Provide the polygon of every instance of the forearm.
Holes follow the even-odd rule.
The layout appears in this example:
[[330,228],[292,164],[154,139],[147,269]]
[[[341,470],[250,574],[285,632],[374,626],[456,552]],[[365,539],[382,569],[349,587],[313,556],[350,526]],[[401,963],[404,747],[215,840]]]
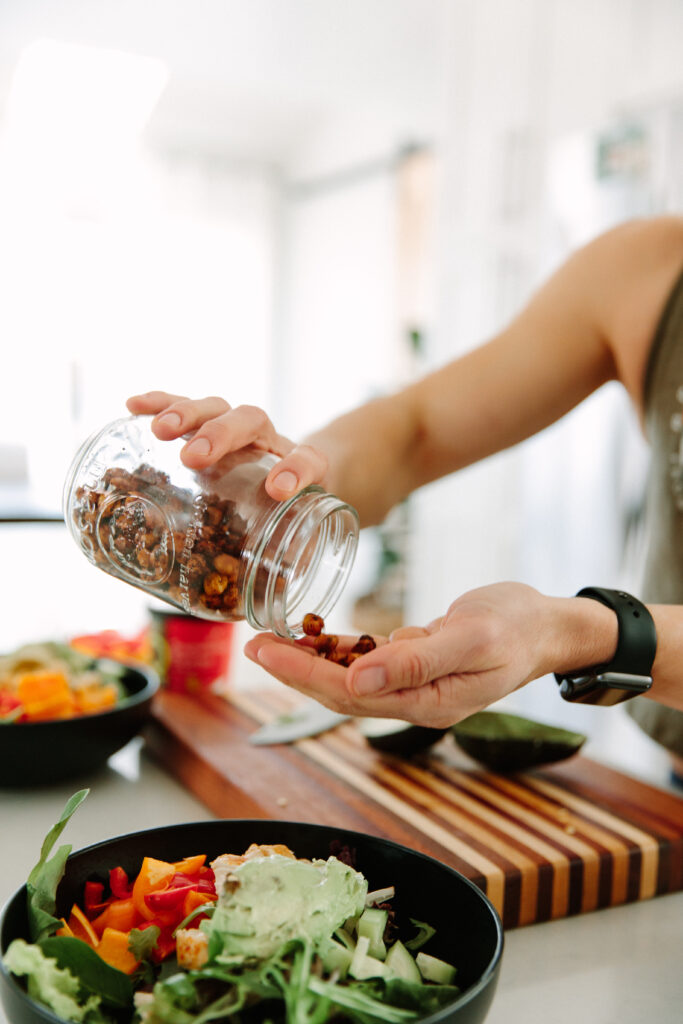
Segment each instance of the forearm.
[[394,395],[369,403],[338,419],[309,438],[330,459],[326,485],[358,508],[364,525],[380,522],[392,506],[417,488],[522,441],[557,420],[608,380],[620,379],[640,410],[642,377],[657,318],[680,265],[683,242],[683,218],[669,219],[663,222],[636,224],[613,230],[577,252],[539,289],[518,316],[495,337]]
[[362,527],[379,524],[391,509],[410,493],[416,485],[412,464],[419,446],[418,437],[419,427],[414,408],[406,392],[371,401],[347,413],[306,437],[305,442],[319,448],[328,458],[328,468],[324,481],[326,488],[350,503],[359,511]]
[[653,616],[657,633],[657,651],[653,669],[653,686],[646,696],[658,702],[683,711],[683,607],[679,605],[649,605],[649,610]]
[[381,521],[392,507],[414,490],[517,443],[556,420],[608,379],[613,368],[607,350],[588,328],[569,346],[562,346],[534,311],[530,311],[493,339],[393,395],[372,401],[346,414],[304,439],[324,452],[330,462],[324,485],[358,508],[364,527]]

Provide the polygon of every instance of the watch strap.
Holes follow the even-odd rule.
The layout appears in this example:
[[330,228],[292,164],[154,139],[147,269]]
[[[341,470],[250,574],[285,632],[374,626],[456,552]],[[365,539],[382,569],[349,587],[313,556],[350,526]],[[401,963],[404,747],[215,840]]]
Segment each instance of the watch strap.
[[576,596],[590,598],[598,601],[615,612],[618,620],[618,637],[617,648],[613,658],[607,663],[563,674],[555,674],[563,698],[567,701],[607,705],[614,704],[646,692],[652,684],[651,672],[656,653],[657,639],[654,621],[648,609],[638,599],[623,591],[597,587],[586,587],[579,591]]

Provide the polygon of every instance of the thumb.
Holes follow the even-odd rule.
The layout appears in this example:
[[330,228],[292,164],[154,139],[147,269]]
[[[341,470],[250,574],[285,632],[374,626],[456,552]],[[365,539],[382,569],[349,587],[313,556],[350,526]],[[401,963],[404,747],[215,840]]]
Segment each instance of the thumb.
[[392,641],[356,660],[347,671],[347,687],[354,696],[363,697],[379,695],[400,690],[420,688],[433,680],[458,672],[463,656],[452,630],[438,630],[430,635]]
[[271,471],[266,479],[265,486],[268,493],[277,500],[285,500],[311,484],[322,482],[328,468],[328,458],[319,450],[309,445],[299,445],[290,450]]

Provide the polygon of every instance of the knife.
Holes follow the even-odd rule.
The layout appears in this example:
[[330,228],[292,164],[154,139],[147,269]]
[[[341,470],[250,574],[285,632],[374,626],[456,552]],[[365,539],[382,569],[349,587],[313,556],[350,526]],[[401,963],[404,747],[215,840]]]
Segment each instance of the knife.
[[290,743],[302,738],[315,736],[349,720],[351,716],[338,713],[327,708],[312,699],[291,712],[279,716],[259,729],[249,737],[249,742],[254,745],[265,745]]

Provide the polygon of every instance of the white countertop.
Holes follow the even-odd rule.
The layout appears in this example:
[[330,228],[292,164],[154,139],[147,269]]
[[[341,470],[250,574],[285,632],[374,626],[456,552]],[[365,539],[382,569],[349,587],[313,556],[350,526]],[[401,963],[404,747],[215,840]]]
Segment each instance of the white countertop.
[[[665,1024],[679,1024],[683,1014],[683,896],[682,892],[553,922],[528,926],[507,932],[500,981],[486,1024],[643,1024],[644,1020]],[[76,849],[113,836],[145,828],[212,818],[213,814],[147,756],[137,739],[110,760],[108,768],[96,776],[40,789],[0,791],[0,903],[23,884],[49,827],[57,820],[69,795],[89,785],[91,793],[71,820],[61,838]],[[0,651],[28,640],[97,628],[132,628],[144,599],[134,602],[137,592],[111,581],[78,558],[74,561],[60,529],[35,526],[2,528],[0,551],[8,578],[22,581],[26,550],[40,557],[42,545],[61,578],[72,580],[75,590],[37,608],[30,592],[30,572],[26,578],[25,602],[18,583],[11,604],[0,618]],[[667,756],[616,709],[583,709],[561,704],[562,720],[554,687],[541,680],[524,689],[507,708],[563,724],[590,734],[585,753],[651,783],[669,789]],[[263,675],[242,656],[239,637],[232,670],[242,683],[263,682]],[[91,599],[84,603],[80,596],[86,588]],[[27,607],[33,609],[30,623],[25,614]]]
[[[577,1024],[642,1024],[646,1020],[664,1024],[679,1024],[683,1002],[683,892],[548,923],[527,926],[507,932],[499,986],[486,1024]],[[68,797],[80,787],[90,786],[90,794],[75,814],[61,838],[76,849],[122,833],[174,823],[210,819],[212,814],[150,759],[136,739],[111,760],[106,770],[90,780],[84,779],[28,792],[0,790],[0,902],[22,884],[35,861],[46,831],[56,821]]]

